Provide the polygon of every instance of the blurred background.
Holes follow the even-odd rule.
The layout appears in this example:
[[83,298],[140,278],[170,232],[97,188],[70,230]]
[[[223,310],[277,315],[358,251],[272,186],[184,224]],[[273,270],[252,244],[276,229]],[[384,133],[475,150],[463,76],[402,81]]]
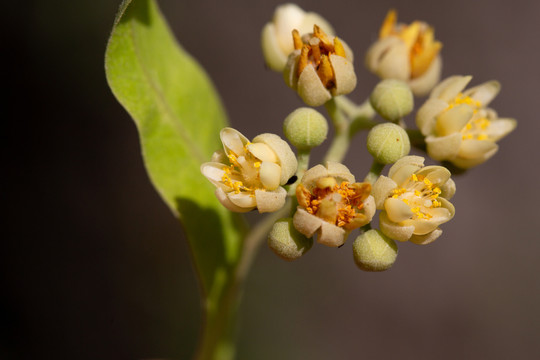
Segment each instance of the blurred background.
[[[5,235],[1,243],[0,352],[1,359],[148,359],[152,358],[189,359],[195,350],[200,320],[198,290],[182,228],[152,188],[142,163],[136,128],[107,87],[102,59],[119,1],[103,0],[82,1],[30,0],[9,5],[3,19],[4,76],[6,88],[2,100],[4,118],[2,135],[4,171]],[[492,104],[501,116],[518,118],[518,129],[502,141],[499,153],[485,164],[455,179],[459,190],[453,200],[458,212],[437,242],[424,247],[400,243],[397,264],[385,273],[366,273],[357,269],[352,258],[351,240],[339,250],[316,245],[299,261],[290,264],[279,259],[265,246],[261,248],[248,281],[240,316],[238,359],[447,359],[468,358],[497,359],[531,359],[539,357],[540,311],[540,250],[538,196],[538,99],[540,51],[538,43],[540,2],[522,1],[338,1],[297,1],[302,8],[322,14],[355,52],[358,86],[351,98],[363,102],[378,80],[363,67],[363,57],[389,8],[397,8],[400,20],[407,23],[420,19],[435,25],[437,38],[443,42],[443,76],[473,74],[472,86],[495,78],[502,83],[502,91]],[[180,43],[204,65],[221,95],[232,125],[251,138],[261,132],[281,133],[282,119],[302,103],[277,74],[265,69],[259,43],[260,31],[279,1],[201,1],[160,0],[161,7]],[[362,135],[358,135],[345,163],[361,178],[371,166]]]

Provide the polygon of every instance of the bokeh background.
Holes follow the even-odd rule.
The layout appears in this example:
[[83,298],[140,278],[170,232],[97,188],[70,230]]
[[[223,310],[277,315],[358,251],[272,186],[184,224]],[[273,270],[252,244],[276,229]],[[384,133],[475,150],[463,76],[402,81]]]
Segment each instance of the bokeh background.
[[[107,88],[102,59],[119,1],[107,0],[78,1],[30,0],[9,5],[3,20],[4,93],[2,137],[4,226],[7,230],[1,241],[0,352],[1,359],[189,359],[195,350],[200,320],[198,290],[183,230],[153,189],[143,167],[135,126]],[[360,103],[369,93],[378,80],[363,68],[363,55],[375,37],[388,8],[395,7],[404,23],[420,18],[436,26],[436,37],[443,41],[444,75],[473,74],[473,85],[495,78],[502,83],[502,91],[492,104],[501,116],[518,118],[518,129],[502,141],[499,153],[489,162],[456,178],[458,191],[453,201],[458,211],[454,220],[443,227],[443,237],[428,247],[400,243],[397,263],[386,273],[366,273],[357,269],[352,260],[351,241],[339,250],[315,245],[301,260],[290,264],[277,258],[266,246],[262,248],[249,277],[240,316],[238,359],[532,359],[540,356],[539,212],[538,208],[539,142],[538,90],[540,81],[539,17],[540,2],[479,0],[431,1],[333,1],[298,1],[300,7],[323,14],[355,52],[359,85],[351,97]],[[160,5],[180,43],[203,64],[220,92],[232,125],[250,137],[262,132],[281,133],[282,119],[302,103],[284,84],[279,75],[265,69],[259,45],[260,31],[279,1],[228,1],[160,0]],[[360,134],[345,162],[361,178],[371,164]]]

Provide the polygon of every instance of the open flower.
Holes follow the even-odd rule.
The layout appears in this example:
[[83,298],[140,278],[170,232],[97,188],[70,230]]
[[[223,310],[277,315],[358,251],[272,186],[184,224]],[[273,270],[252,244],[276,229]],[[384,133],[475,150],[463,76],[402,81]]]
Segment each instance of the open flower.
[[272,22],[267,23],[262,30],[261,39],[262,49],[265,60],[268,67],[275,71],[282,72],[285,66],[289,54],[293,52],[295,48],[291,37],[291,33],[295,28],[302,34],[310,32],[316,23],[327,33],[333,34],[333,30],[329,23],[318,14],[311,12],[306,12],[294,4],[285,4],[277,7],[274,14]]
[[305,103],[311,106],[320,106],[335,96],[347,94],[354,90],[357,80],[353,65],[353,54],[349,47],[337,37],[328,36],[318,25],[314,25],[313,32],[301,36],[300,31],[294,30],[292,36],[295,50],[290,54],[284,70],[284,78],[287,85],[296,90]]
[[397,14],[395,10],[390,10],[385,19],[379,33],[379,40],[373,44],[367,52],[366,65],[368,69],[383,79],[397,79],[407,82],[414,94],[421,97],[426,94],[439,82],[442,65],[439,54],[442,44],[434,39],[434,29],[424,22],[416,21],[409,25],[397,23]]
[[346,166],[333,162],[328,162],[326,166],[318,165],[306,171],[296,190],[296,194],[299,205],[293,219],[293,224],[298,231],[310,239],[316,232],[318,236],[317,241],[327,246],[336,247],[343,245],[349,232],[370,222],[375,212],[374,198],[370,194],[372,186],[368,183],[355,183],[355,179]]
[[216,195],[219,201],[228,209],[235,212],[246,212],[257,208],[259,212],[273,212],[283,207],[287,193],[280,185],[284,185],[295,174],[297,167],[297,159],[287,143],[278,136],[273,134],[261,134],[254,138],[252,142],[235,129],[225,128],[219,133],[225,150],[214,153],[212,161],[201,165],[201,173],[216,186]]
[[446,79],[434,88],[429,98],[419,110],[416,117],[417,126],[426,138],[427,151],[430,157],[436,160],[447,160],[459,167],[466,169],[481,164],[494,155],[498,149],[496,142],[512,131],[516,126],[516,120],[507,118],[498,118],[496,111],[486,107],[498,93],[501,85],[496,81],[490,81],[462,92],[471,79],[471,76],[453,76]]
[[455,194],[455,184],[450,178],[450,173],[446,168],[439,166],[424,166],[424,158],[417,156],[405,156],[399,160],[390,168],[388,176],[380,176],[373,186],[373,194],[377,208],[383,210],[380,214],[379,223],[381,231],[387,236],[398,241],[410,241],[417,244],[427,244],[433,241],[441,235],[442,231],[438,226],[448,221],[455,215],[454,207],[448,200]]

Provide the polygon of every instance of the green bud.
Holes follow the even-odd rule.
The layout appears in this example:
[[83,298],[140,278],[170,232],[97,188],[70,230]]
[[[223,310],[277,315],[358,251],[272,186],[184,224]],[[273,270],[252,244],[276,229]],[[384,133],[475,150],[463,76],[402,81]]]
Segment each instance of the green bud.
[[313,243],[313,239],[308,239],[294,228],[292,218],[282,218],[274,223],[268,237],[268,245],[278,256],[285,260],[290,261],[298,259],[312,247]]
[[378,163],[385,164],[390,164],[395,162],[404,156],[408,155],[410,150],[410,140],[405,130],[401,127],[392,123],[384,123],[376,126],[371,129],[367,137],[367,148],[369,152]]
[[326,138],[328,131],[328,123],[324,116],[315,110],[310,108],[299,108],[288,115],[284,122],[283,129],[286,137],[298,150],[308,150],[321,144]]
[[413,110],[414,104],[413,95],[408,85],[402,81],[391,79],[381,81],[377,84],[370,97],[370,102],[373,108],[385,119],[395,122],[407,115]]
[[389,269],[394,263],[397,257],[398,249],[395,241],[389,238],[377,230],[369,230],[356,238],[353,244],[353,254],[355,262],[360,269],[367,271],[383,271]]

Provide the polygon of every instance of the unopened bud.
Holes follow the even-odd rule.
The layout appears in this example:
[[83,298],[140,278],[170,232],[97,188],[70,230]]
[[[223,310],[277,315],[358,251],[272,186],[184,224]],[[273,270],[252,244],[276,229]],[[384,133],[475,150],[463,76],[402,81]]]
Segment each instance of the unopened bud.
[[374,158],[378,162],[382,164],[390,164],[395,162],[404,156],[408,155],[410,148],[410,140],[405,130],[401,127],[392,123],[384,123],[376,126],[371,129],[367,138],[367,148],[369,152]]
[[398,249],[395,241],[389,238],[377,230],[369,230],[356,238],[353,244],[353,253],[355,262],[360,269],[367,271],[383,271],[389,269],[394,263],[397,257]]
[[395,122],[407,115],[413,110],[414,104],[413,95],[408,85],[403,81],[391,79],[380,81],[373,91],[370,97],[370,103],[377,112],[380,115],[387,120]]
[[310,108],[299,108],[288,115],[284,122],[283,128],[286,137],[298,150],[308,150],[321,144],[326,138],[328,131],[328,123],[324,116],[317,111]]
[[313,239],[308,239],[294,228],[292,218],[284,218],[275,222],[268,236],[268,245],[274,252],[277,255],[283,259],[288,261],[292,261],[298,259],[312,247],[313,243]]

